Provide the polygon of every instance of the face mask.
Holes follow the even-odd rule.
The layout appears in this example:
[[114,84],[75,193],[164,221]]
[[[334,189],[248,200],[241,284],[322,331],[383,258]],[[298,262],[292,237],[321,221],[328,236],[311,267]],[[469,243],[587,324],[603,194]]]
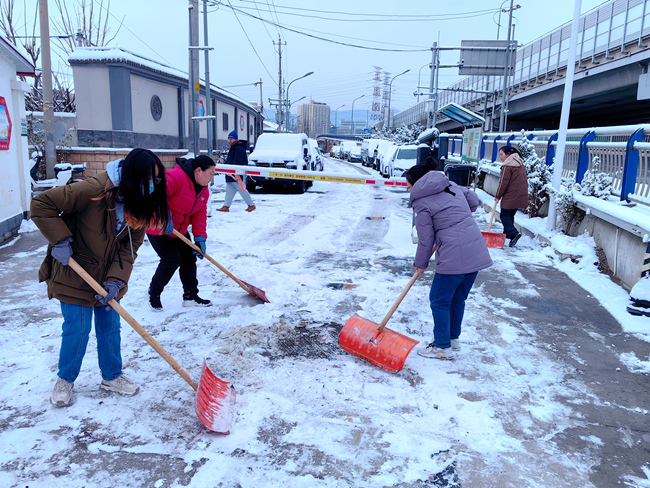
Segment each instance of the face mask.
[[[153,180],[149,180],[149,194],[152,194],[154,191],[154,182]],[[141,191],[144,197],[145,195],[146,197],[144,183],[141,183]]]

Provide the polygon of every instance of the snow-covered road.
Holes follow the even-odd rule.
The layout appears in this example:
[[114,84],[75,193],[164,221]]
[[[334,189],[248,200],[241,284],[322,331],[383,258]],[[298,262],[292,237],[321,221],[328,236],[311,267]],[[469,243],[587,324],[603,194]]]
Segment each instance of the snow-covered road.
[[[524,237],[516,249],[491,250],[495,266],[481,273],[468,301],[460,354],[453,362],[439,362],[410,354],[402,371],[393,375],[341,350],[337,343],[340,328],[354,312],[379,323],[412,274],[411,214],[406,190],[317,181],[303,196],[262,189],[253,195],[258,209],[250,214],[237,196],[230,213],[215,212],[208,222],[208,253],[238,277],[266,291],[270,305],[254,299],[205,260],[199,263],[200,295],[215,302],[210,309],[181,308],[182,287],[176,275],[161,297],[165,311],[154,314],[147,305],[147,288],[158,259],[151,247],[143,244],[122,306],[197,380],[204,356],[217,376],[234,384],[237,391],[237,417],[232,433],[227,437],[208,432],[194,415],[194,392],[123,320],[122,343],[125,372],[143,387],[137,397],[124,398],[102,393],[93,336],[75,390],[75,403],[67,409],[54,409],[48,399],[56,376],[61,320],[57,302],[47,301],[45,288],[35,277],[46,248],[37,233],[24,233],[14,244],[0,248],[0,475],[0,486],[133,487],[417,487],[421,486],[516,487],[650,486],[648,401],[647,374],[638,359],[625,366],[624,357],[648,358],[648,344],[622,332],[619,324],[591,296],[554,267],[553,258],[533,240]],[[416,283],[388,325],[420,341],[430,340],[432,325],[428,296],[433,266]],[[373,171],[327,158],[325,170],[346,173]],[[212,197],[216,209],[224,199],[222,179]],[[487,228],[486,214],[477,212],[479,226]],[[357,285],[345,289],[335,283]]]

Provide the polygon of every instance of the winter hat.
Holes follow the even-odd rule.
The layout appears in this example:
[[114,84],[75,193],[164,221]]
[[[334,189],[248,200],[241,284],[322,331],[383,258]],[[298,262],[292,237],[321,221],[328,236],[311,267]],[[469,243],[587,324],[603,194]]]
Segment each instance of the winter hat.
[[192,169],[200,168],[203,172],[210,167],[215,166],[215,162],[209,157],[205,155],[201,155],[196,158],[192,159]]
[[228,138],[231,138],[236,140],[240,139],[238,137],[237,131],[235,129],[228,134]]

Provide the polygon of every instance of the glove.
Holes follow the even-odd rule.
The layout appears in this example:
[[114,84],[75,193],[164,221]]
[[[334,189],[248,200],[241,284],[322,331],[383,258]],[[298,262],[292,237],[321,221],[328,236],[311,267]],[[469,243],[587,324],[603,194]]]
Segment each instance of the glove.
[[173,234],[174,229],[174,225],[171,211],[169,213],[168,224],[164,232],[165,232],[166,235],[170,235]]
[[198,258],[203,259],[203,254],[207,253],[206,252],[206,239],[208,238],[201,236],[196,236],[194,239],[196,245],[201,248],[201,253],[199,253],[195,250],[193,250],[193,252]]
[[52,257],[61,263],[62,265],[67,266],[70,258],[73,254],[71,246],[72,238],[68,237],[54,245],[51,252]]
[[120,289],[124,287],[125,283],[121,281],[117,280],[118,281],[105,281],[103,284],[108,294],[104,297],[98,294],[94,297],[99,300],[102,305],[106,305],[105,310],[109,310],[112,308],[108,304],[111,300],[116,299]]

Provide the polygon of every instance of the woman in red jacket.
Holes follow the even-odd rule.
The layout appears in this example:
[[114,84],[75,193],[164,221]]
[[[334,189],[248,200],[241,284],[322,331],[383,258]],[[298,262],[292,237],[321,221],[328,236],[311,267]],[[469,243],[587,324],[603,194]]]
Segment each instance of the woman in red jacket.
[[168,227],[164,232],[154,229],[147,230],[149,241],[160,258],[160,262],[152,278],[149,290],[149,306],[155,311],[162,311],[161,294],[177,269],[183,286],[183,306],[211,306],[211,302],[198,296],[198,282],[196,274],[196,257],[204,258],[201,254],[194,251],[186,244],[172,234],[174,228],[189,239],[188,227],[191,226],[195,244],[201,248],[202,253],[206,253],[206,238],[207,203],[210,196],[208,186],[214,174],[215,164],[211,158],[202,155],[192,159],[177,158],[177,165],[165,174],[166,179],[168,204],[172,218]]

